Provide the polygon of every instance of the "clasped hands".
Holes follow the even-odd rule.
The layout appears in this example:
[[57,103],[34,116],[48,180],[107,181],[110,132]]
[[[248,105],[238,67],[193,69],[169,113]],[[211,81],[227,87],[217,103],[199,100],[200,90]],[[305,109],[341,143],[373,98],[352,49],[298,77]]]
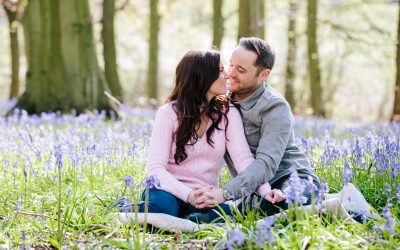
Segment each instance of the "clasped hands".
[[[205,186],[190,192],[187,200],[190,204],[198,209],[210,208],[214,207],[218,204],[224,203],[226,201],[223,194],[223,189],[218,187],[212,186]],[[281,190],[276,189],[272,189],[265,194],[264,198],[268,201],[273,204],[278,203],[286,199],[286,197]]]

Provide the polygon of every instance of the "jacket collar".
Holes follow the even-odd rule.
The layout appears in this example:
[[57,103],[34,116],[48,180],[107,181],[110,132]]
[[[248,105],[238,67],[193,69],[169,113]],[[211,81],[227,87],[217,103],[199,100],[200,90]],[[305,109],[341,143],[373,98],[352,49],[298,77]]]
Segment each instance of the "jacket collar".
[[235,101],[235,103],[240,105],[241,108],[247,111],[248,110],[254,106],[258,100],[262,95],[268,86],[268,85],[261,84],[251,95],[240,101]]

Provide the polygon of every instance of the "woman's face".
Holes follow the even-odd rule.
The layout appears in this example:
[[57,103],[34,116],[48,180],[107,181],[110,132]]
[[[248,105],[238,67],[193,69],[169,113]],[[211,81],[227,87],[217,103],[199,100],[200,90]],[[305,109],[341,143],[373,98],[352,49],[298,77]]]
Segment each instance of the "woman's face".
[[207,93],[207,99],[209,100],[213,97],[218,95],[222,95],[226,93],[226,86],[229,76],[225,70],[222,61],[220,63],[220,72],[219,76],[214,82],[208,90]]

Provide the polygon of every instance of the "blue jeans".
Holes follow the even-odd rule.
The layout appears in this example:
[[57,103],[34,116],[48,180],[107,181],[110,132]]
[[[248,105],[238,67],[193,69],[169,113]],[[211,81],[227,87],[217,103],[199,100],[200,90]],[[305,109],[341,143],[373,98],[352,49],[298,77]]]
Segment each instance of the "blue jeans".
[[[148,209],[148,213],[162,213],[181,218],[185,218],[187,216],[192,213],[197,213],[208,214],[209,222],[211,222],[218,218],[221,218],[220,214],[223,215],[217,207],[213,209],[198,209],[190,204],[185,202],[168,192],[157,188],[153,188],[149,190]],[[218,204],[228,216],[232,216],[231,211],[228,204]],[[139,209],[140,212],[144,212],[144,203]],[[142,195],[142,200],[145,200],[145,191]]]

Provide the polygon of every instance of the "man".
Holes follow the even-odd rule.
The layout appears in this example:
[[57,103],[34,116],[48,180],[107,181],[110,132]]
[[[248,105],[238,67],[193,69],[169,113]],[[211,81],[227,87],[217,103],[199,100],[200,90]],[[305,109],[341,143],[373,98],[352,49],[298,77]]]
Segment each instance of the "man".
[[[235,176],[224,188],[206,187],[199,189],[196,194],[200,196],[196,202],[198,208],[212,207],[212,203],[220,203],[230,200],[252,196],[257,187],[264,183],[269,182],[272,189],[263,198],[260,207],[269,215],[279,211],[276,206],[286,209],[287,205],[281,192],[290,183],[288,182],[291,172],[291,168],[295,168],[300,178],[306,180],[311,177],[315,185],[319,188],[318,178],[312,170],[310,164],[305,155],[294,143],[294,118],[289,105],[283,97],[269,85],[264,84],[273,67],[275,58],[274,52],[266,42],[258,38],[240,38],[239,46],[233,51],[230,61],[229,73],[230,89],[233,94],[233,99],[241,111],[246,138],[255,159],[245,171],[239,174],[234,172],[229,155],[225,158],[231,173]],[[306,193],[307,200],[306,204],[311,204],[311,193]]]

